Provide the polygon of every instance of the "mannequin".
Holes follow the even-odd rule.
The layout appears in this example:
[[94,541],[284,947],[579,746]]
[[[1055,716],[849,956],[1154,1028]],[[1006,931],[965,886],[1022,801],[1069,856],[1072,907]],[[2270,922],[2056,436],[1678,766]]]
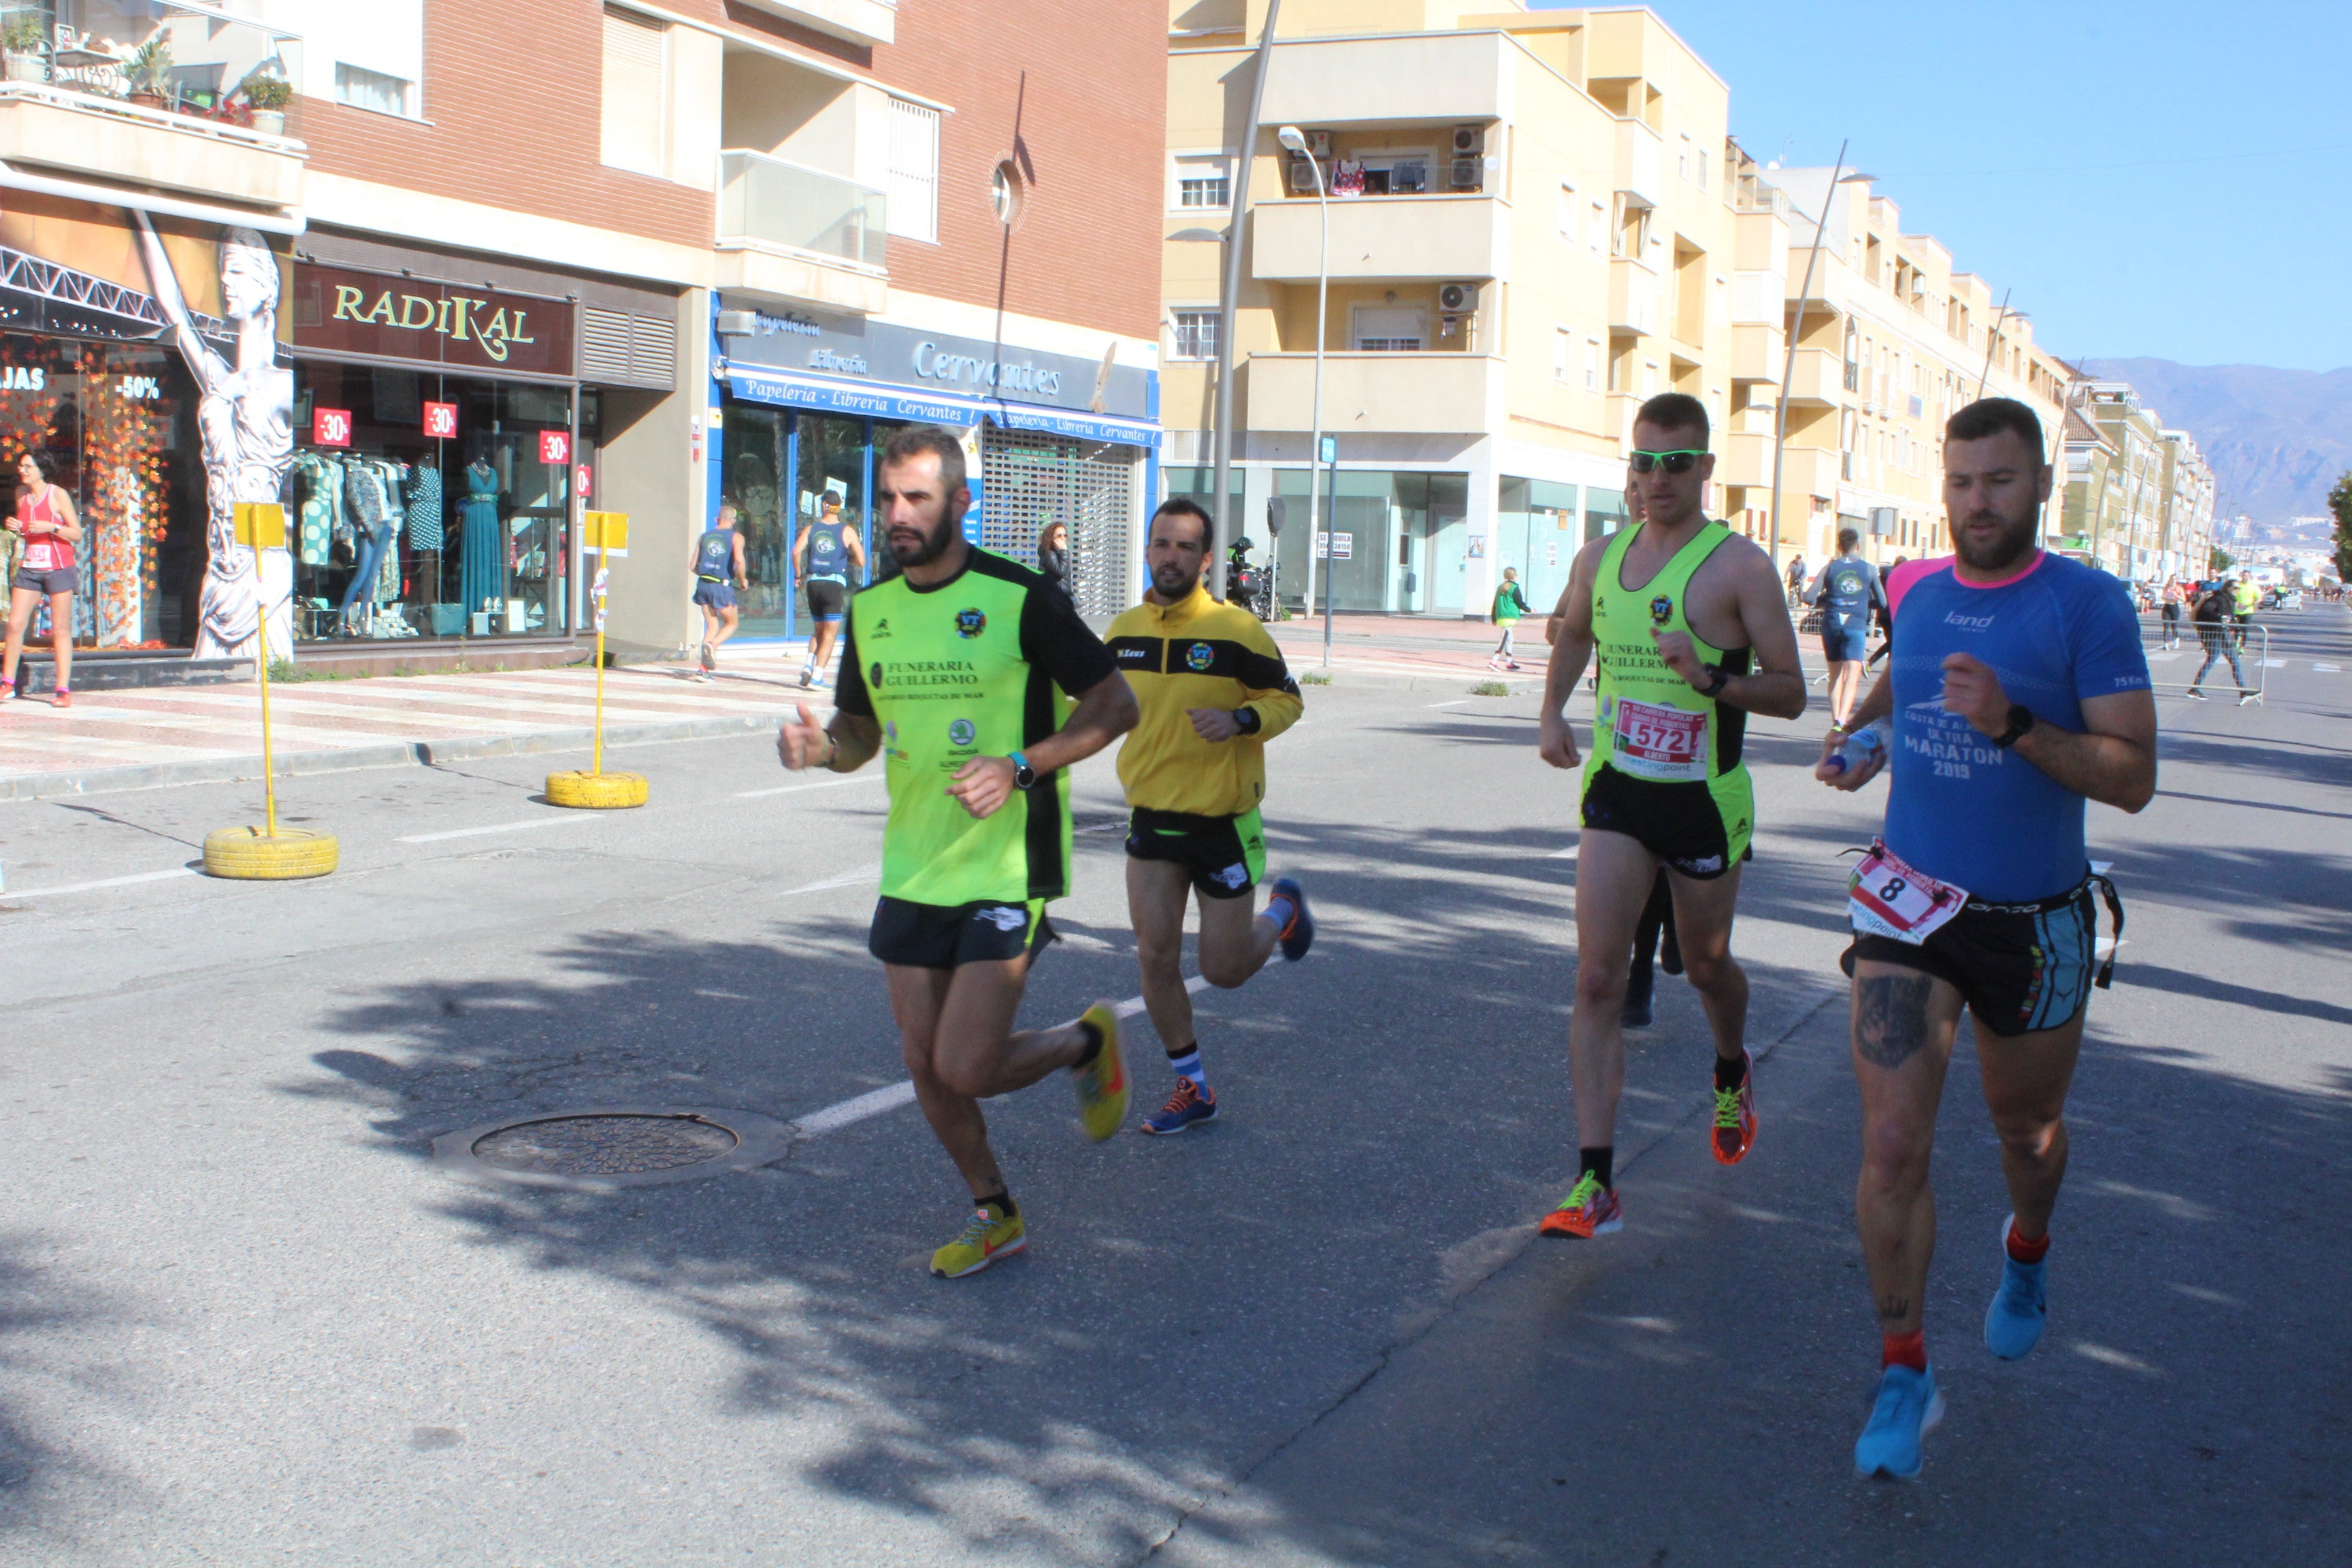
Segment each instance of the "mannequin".
[[505,595],[505,544],[499,521],[499,495],[503,488],[498,471],[486,457],[477,457],[464,471],[465,487],[461,599],[468,616],[496,605]]

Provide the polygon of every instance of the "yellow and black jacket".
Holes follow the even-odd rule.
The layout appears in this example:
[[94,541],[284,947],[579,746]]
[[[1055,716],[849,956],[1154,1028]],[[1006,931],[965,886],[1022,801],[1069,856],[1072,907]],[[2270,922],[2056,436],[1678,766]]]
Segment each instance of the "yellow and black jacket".
[[[1256,808],[1265,796],[1263,743],[1297,721],[1303,700],[1276,644],[1252,613],[1212,598],[1203,585],[1168,607],[1146,601],[1115,618],[1105,639],[1140,703],[1140,721],[1123,742],[1117,766],[1129,805],[1155,811],[1228,818]],[[1244,734],[1217,744],[1202,740],[1186,713],[1196,707],[1246,713]]]

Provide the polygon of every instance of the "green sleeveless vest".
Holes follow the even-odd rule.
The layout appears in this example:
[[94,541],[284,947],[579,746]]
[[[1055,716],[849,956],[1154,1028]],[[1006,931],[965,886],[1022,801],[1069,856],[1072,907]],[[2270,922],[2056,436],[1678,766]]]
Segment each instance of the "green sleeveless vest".
[[1685,632],[1702,661],[1735,675],[1747,673],[1752,650],[1720,651],[1693,632],[1685,616],[1684,601],[1692,574],[1733,533],[1720,521],[1707,521],[1647,584],[1636,589],[1622,584],[1622,562],[1639,528],[1625,528],[1608,541],[1593,584],[1591,624],[1596,643],[1598,709],[1585,776],[1587,784],[1602,765],[1634,779],[1658,783],[1711,783],[1739,769],[1746,713],[1703,696],[1664,663],[1651,631]]

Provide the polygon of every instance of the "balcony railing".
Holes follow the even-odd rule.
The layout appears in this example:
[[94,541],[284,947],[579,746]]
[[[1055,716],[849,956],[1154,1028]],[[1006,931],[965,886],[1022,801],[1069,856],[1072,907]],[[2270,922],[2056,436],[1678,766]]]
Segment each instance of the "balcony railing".
[[718,242],[723,246],[748,243],[782,247],[881,272],[886,268],[886,197],[883,192],[838,176],[751,151],[721,152]]
[[0,42],[5,42],[5,79],[175,115],[282,135],[286,107],[302,70],[299,37],[181,0],[33,0],[0,6]]

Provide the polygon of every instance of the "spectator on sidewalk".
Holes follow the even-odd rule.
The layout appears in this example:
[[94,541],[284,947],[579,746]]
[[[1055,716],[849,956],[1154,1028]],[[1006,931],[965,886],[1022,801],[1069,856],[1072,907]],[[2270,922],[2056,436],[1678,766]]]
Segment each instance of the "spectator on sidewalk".
[[1051,585],[1066,598],[1068,595],[1067,577],[1067,527],[1058,520],[1048,522],[1039,534],[1036,552],[1038,569]]
[[[1517,624],[1531,612],[1514,568],[1503,567],[1502,582],[1496,594],[1491,611],[1491,619],[1500,629],[1500,640],[1489,661],[1489,668],[1517,671],[1522,668],[1514,657],[1514,639]],[[1548,626],[1548,640],[1551,634]]]

